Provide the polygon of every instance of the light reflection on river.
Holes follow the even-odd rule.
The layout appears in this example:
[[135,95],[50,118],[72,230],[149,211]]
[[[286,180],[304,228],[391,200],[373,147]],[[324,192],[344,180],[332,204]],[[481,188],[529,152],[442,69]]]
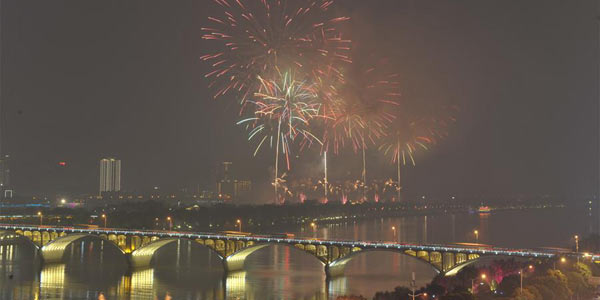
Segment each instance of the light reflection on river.
[[[224,279],[222,265],[217,256],[206,249],[191,246],[185,241],[168,245],[157,254],[155,268],[128,272],[126,262],[116,254],[101,248],[100,243],[87,241],[73,246],[66,264],[41,265],[32,247],[25,244],[0,246],[0,299],[96,299],[101,291],[109,299],[164,299],[167,293],[174,299],[334,299],[337,295],[352,294],[370,297],[377,291],[390,290],[399,285],[408,285],[412,271],[416,271],[419,284],[424,285],[436,274],[430,266],[413,258],[396,253],[372,252],[357,256],[347,267],[345,276],[326,281],[322,264],[311,256],[291,247],[275,246],[259,250],[247,259],[245,272],[230,274]],[[586,234],[590,227],[589,220],[581,214],[565,209],[539,210],[495,212],[489,215],[468,214],[417,216],[366,220],[348,223],[318,226],[315,231],[308,227],[297,232],[298,236],[340,239],[395,241],[411,243],[434,243],[475,242],[473,230],[478,229],[480,242],[509,247],[569,246],[573,233]]]

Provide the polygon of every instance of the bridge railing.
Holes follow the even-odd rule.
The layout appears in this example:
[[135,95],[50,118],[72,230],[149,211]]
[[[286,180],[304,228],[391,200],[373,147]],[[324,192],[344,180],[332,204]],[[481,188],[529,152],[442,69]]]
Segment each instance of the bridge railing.
[[[423,245],[410,243],[399,243],[375,241],[331,240],[326,240],[311,238],[297,238],[259,236],[248,235],[246,236],[236,236],[202,232],[181,232],[157,230],[135,230],[119,228],[84,228],[30,225],[0,224],[0,229],[10,230],[33,231],[57,231],[69,233],[108,234],[129,235],[150,236],[195,239],[217,239],[224,240],[249,241],[257,243],[266,243],[309,244],[332,246],[353,247],[358,247],[368,249],[388,249],[449,252],[460,252],[482,254],[488,254],[512,256],[549,258],[564,254],[558,254],[553,251],[537,251],[529,249],[516,249],[496,247],[469,247],[452,245],[430,244]],[[600,259],[600,255],[592,255],[594,259]]]

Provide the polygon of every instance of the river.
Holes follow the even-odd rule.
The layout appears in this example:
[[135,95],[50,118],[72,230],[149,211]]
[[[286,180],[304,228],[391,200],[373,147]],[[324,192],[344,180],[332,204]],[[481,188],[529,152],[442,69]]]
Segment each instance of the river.
[[[130,272],[125,261],[116,253],[101,249],[99,242],[74,245],[66,264],[42,265],[37,254],[29,245],[0,245],[0,299],[97,299],[100,292],[108,299],[165,299],[168,295],[175,299],[334,299],[339,295],[361,295],[371,298],[376,291],[390,290],[399,285],[408,285],[412,272],[416,273],[418,285],[426,285],[435,275],[434,270],[425,263],[398,253],[370,252],[358,256],[348,264],[345,276],[326,281],[322,264],[311,256],[290,247],[276,246],[263,248],[247,258],[246,271],[232,274],[224,278],[221,264],[216,256],[206,249],[190,247],[189,242],[184,241],[166,246],[157,255],[155,268]],[[507,247],[572,247],[574,234],[584,235],[597,228],[584,211],[549,209],[498,211],[486,215],[462,213],[456,214],[400,217],[362,220],[347,223],[319,225],[315,228],[300,228],[295,235],[307,237],[421,243],[479,242]],[[478,229],[478,237],[473,233]]]

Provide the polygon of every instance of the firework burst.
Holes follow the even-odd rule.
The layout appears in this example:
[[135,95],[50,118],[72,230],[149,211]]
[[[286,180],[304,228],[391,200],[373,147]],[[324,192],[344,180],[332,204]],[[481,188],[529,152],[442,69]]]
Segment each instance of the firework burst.
[[337,88],[335,80],[329,81],[324,90],[328,91],[323,98],[323,117],[325,123],[323,133],[324,151],[332,150],[337,153],[349,143],[355,152],[368,146],[366,144],[373,144],[386,134],[386,129],[395,117],[392,113],[397,105],[400,95],[397,74],[387,74],[382,66],[386,60],[382,60],[373,67],[356,66],[349,75],[345,77]]
[[241,120],[236,124],[247,126],[249,132],[248,141],[258,141],[254,154],[255,156],[265,144],[271,148],[279,147],[289,160],[289,154],[291,150],[290,144],[296,140],[305,143],[322,142],[315,135],[311,133],[309,124],[314,119],[319,117],[319,109],[320,105],[315,88],[315,85],[305,80],[297,80],[293,71],[282,72],[277,69],[276,79],[268,80],[259,77],[260,86],[259,91],[255,93],[253,98],[248,100],[253,116]]
[[219,50],[202,56],[201,59],[211,65],[212,70],[204,76],[211,79],[210,87],[215,89],[214,98],[224,95],[230,91],[241,92],[241,103],[254,93],[258,87],[257,76],[269,77],[268,71],[279,65],[293,66],[317,77],[322,73],[337,69],[338,64],[350,62],[348,54],[350,47],[350,41],[343,39],[336,27],[341,22],[348,20],[348,17],[333,17],[331,11],[332,0],[213,0],[222,8],[223,14],[219,16],[209,17],[210,26],[202,28],[204,32],[203,39],[217,42]]
[[409,164],[415,166],[416,162],[415,155],[420,151],[426,151],[436,144],[438,140],[447,136],[447,131],[449,124],[455,122],[455,114],[458,110],[456,106],[447,107],[442,105],[437,109],[431,109],[424,113],[416,111],[409,103],[403,102],[399,107],[397,116],[390,128],[390,132],[379,148],[384,154],[390,156],[392,162],[397,164],[397,182],[396,186],[398,193],[398,200],[401,200],[401,166]]
[[[375,145],[377,140],[385,136],[387,128],[394,118],[393,112],[400,96],[397,75],[386,73],[383,67],[385,60],[381,60],[373,67],[366,67],[362,65],[355,65],[341,81],[338,88],[335,81],[320,85],[326,87],[325,91],[331,91],[323,98],[324,108],[328,109],[323,114],[323,132],[322,136],[323,144],[322,148],[325,152],[330,151],[337,153],[349,143],[355,153],[362,150],[362,186],[366,186],[367,177],[366,170],[366,150],[369,144]],[[363,188],[363,196],[367,188]]]
[[308,81],[296,78],[295,71],[282,72],[276,67],[277,75],[274,79],[269,80],[259,77],[260,87],[252,99],[247,101],[253,108],[253,116],[239,121],[237,125],[245,125],[249,131],[249,141],[258,140],[254,154],[256,155],[266,142],[271,148],[275,147],[275,176],[274,183],[276,194],[278,199],[277,189],[279,184],[279,161],[280,151],[284,154],[288,170],[290,166],[291,143],[298,142],[306,143],[321,142],[310,130],[310,122],[314,119],[319,117],[319,109],[320,105],[315,89],[315,85]]
[[443,106],[437,109],[431,109],[427,112],[411,112],[409,106],[402,103],[399,106],[397,116],[389,128],[387,137],[380,146],[379,148],[386,155],[390,156],[392,162],[399,162],[403,165],[411,164],[416,166],[415,154],[420,151],[428,150],[441,139],[447,136],[448,132],[448,126],[455,121],[455,114],[458,109],[454,106],[449,107]]

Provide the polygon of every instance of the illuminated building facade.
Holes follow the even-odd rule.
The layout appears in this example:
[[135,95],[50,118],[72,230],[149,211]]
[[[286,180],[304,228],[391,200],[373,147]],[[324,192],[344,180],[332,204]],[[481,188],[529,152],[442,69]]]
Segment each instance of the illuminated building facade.
[[0,189],[1,195],[0,195],[3,199],[12,198],[13,191],[12,191],[10,179],[10,169],[9,165],[10,159],[9,155],[5,155],[0,158]]
[[221,171],[219,175],[220,178],[217,182],[217,192],[220,198],[229,199],[237,199],[245,196],[251,192],[251,181],[247,180],[243,180],[233,179],[230,174],[230,170],[232,166],[232,162],[223,162]]
[[100,160],[100,186],[99,190],[101,195],[108,193],[118,193],[121,189],[121,161],[117,159],[113,158],[104,158]]

